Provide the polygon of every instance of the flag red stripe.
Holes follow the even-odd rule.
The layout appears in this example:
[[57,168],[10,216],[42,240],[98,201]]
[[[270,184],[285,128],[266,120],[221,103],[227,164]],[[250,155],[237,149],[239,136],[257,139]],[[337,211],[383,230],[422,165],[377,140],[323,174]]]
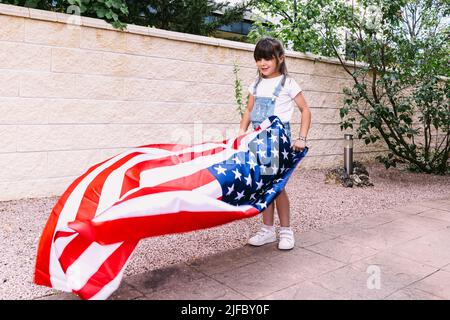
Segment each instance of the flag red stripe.
[[90,277],[86,284],[79,290],[74,290],[74,293],[78,295],[83,299],[90,299],[96,294],[106,285],[113,280],[114,280],[124,266],[130,255],[131,255],[137,244],[137,242],[124,242],[121,246],[114,251],[105,261],[99,269],[94,275]]

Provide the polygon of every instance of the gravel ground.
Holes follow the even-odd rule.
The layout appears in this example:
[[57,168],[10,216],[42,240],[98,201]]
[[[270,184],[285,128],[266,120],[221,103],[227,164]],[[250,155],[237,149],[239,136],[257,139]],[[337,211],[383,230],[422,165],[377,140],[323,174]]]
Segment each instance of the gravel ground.
[[[391,168],[387,170],[379,163],[367,167],[371,179],[375,186],[366,188],[346,188],[336,185],[324,184],[326,169],[310,170],[298,170],[293,174],[286,187],[291,201],[291,225],[297,233],[341,222],[342,220],[355,219],[372,214],[380,210],[423,200],[439,199],[450,195],[450,176],[432,176],[425,174],[410,173],[398,168]],[[57,292],[45,287],[36,286],[32,283],[36,251],[40,235],[50,213],[59,197],[42,198],[0,202],[0,299],[32,299]],[[257,216],[218,227],[189,233],[145,239],[140,242],[125,272],[125,276],[135,274],[227,250],[244,246],[249,236],[259,228],[261,218]]]

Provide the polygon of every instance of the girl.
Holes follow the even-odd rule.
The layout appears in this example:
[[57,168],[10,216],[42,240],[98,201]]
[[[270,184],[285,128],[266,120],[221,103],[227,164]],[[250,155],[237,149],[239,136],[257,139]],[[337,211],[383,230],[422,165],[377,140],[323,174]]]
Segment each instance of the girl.
[[[256,63],[258,78],[248,88],[250,94],[247,107],[240,123],[239,135],[245,134],[251,121],[254,129],[266,118],[272,115],[277,115],[284,124],[288,136],[291,142],[290,121],[294,107],[292,101],[299,107],[301,114],[301,126],[299,136],[292,144],[293,151],[302,151],[306,145],[306,139],[311,120],[311,113],[299,86],[293,78],[288,77],[283,46],[280,41],[267,37],[258,41],[255,47],[254,56]],[[278,248],[282,250],[292,249],[295,243],[293,231],[290,227],[290,206],[288,196],[284,188],[276,199],[263,213],[263,224],[260,231],[248,240],[249,245],[259,246],[277,241],[274,224],[274,208],[276,204],[280,224],[279,240]]]

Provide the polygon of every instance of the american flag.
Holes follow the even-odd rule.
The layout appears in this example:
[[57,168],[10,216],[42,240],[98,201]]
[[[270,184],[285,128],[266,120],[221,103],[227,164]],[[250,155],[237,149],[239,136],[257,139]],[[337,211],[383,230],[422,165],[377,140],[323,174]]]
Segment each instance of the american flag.
[[147,237],[184,232],[217,226],[236,220],[254,216],[263,211],[276,197],[284,187],[297,164],[308,153],[308,147],[299,153],[293,151],[283,125],[278,117],[271,116],[252,132],[220,142],[206,142],[189,146],[176,144],[153,144],[130,149],[101,163],[94,165],[68,187],[54,207],[41,237],[37,255],[34,282],[38,284],[77,294],[83,299],[107,299],[119,286],[126,266],[139,240]]

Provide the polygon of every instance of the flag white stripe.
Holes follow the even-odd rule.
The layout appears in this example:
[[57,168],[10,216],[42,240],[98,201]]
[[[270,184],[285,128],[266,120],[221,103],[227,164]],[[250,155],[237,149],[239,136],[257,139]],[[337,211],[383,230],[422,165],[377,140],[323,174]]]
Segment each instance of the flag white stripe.
[[126,262],[120,271],[114,279],[103,287],[100,291],[89,299],[90,300],[104,300],[108,298],[115,290],[119,288],[125,269],[131,258],[132,254],[130,254]]
[[101,245],[95,242],[93,242],[78,258],[75,263],[74,263],[68,268],[66,273],[68,285],[72,290],[79,290],[84,287],[87,282],[98,270],[111,254],[113,254],[116,249],[119,248],[122,243],[118,243],[106,245]]
[[[93,219],[91,221],[98,222],[111,221],[125,218],[140,217],[176,213],[180,211],[205,212],[224,212],[229,211],[231,212],[240,211],[244,212],[253,207],[249,205],[245,205],[235,206],[199,193],[194,196],[192,191],[172,191],[140,196],[123,202],[110,208]],[[147,208],[148,204],[152,204],[152,208],[153,212],[149,212]]]
[[221,186],[218,180],[213,180],[213,181],[202,186],[194,189],[191,191],[197,192],[216,199],[222,196],[222,191]]
[[60,257],[64,249],[68,244],[70,242],[77,236],[77,233],[74,233],[73,235],[65,237],[60,237],[54,241],[54,249],[56,252],[58,258]]

